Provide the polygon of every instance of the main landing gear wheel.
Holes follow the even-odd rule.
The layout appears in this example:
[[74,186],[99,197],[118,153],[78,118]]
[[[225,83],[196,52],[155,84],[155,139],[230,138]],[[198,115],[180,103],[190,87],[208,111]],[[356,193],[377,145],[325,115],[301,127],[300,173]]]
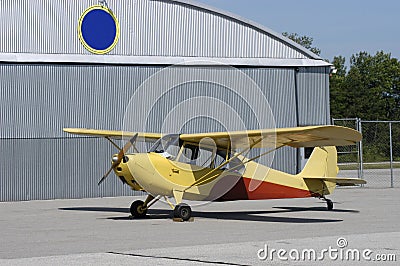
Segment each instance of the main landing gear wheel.
[[130,207],[130,213],[131,213],[133,217],[137,218],[141,218],[145,217],[147,212],[147,208],[145,207],[144,202],[140,200],[137,200],[133,202]]
[[189,206],[186,204],[179,204],[175,206],[173,214],[174,218],[180,218],[184,221],[188,221],[191,217],[192,212],[190,206]]
[[327,210],[331,211],[332,209],[333,211],[333,204],[332,200],[328,199],[326,199],[327,206]]

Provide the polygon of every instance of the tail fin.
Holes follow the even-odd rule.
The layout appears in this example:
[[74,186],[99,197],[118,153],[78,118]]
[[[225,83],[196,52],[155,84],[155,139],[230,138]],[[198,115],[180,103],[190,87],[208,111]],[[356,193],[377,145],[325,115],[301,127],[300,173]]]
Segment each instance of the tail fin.
[[337,158],[336,146],[328,146],[326,147],[315,147],[308,161],[303,169],[299,175],[303,177],[336,177],[338,173]]
[[332,193],[336,186],[335,178],[338,174],[337,157],[336,146],[328,146],[326,147],[315,147],[308,161],[303,169],[299,174],[304,180],[309,190],[313,192],[316,195],[324,196]]
[[336,147],[332,146],[328,146],[326,147],[316,147],[310,157],[307,163],[302,171],[298,176],[302,177],[306,184],[308,188],[314,195],[318,196],[322,196],[327,195],[332,193],[336,187],[336,185],[343,186],[353,186],[357,185],[366,184],[366,181],[358,178],[347,178],[337,177],[338,172]]

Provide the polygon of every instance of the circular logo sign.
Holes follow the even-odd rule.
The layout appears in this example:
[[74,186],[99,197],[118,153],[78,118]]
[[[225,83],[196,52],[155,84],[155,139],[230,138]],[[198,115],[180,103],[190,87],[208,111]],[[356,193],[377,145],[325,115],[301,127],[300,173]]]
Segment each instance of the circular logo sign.
[[110,52],[116,45],[118,41],[120,28],[119,27],[119,23],[116,17],[109,8],[101,5],[94,5],[85,10],[81,16],[79,20],[78,32],[80,41],[85,48],[92,53],[97,54],[104,54]]

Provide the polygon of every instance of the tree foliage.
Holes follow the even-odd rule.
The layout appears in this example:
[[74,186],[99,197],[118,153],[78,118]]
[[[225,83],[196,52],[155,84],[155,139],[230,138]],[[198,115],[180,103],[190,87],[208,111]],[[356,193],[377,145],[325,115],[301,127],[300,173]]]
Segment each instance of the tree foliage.
[[343,57],[335,57],[332,63],[338,69],[337,73],[332,75],[330,79],[330,87],[331,115],[336,118],[357,117],[366,120],[400,120],[400,63],[396,58],[392,58],[390,54],[381,51],[373,55],[363,52],[353,55],[350,59],[350,69],[347,74],[344,65],[345,61]]
[[[400,62],[397,58],[392,58],[390,53],[379,51],[374,56],[364,51],[351,56],[349,64],[349,71],[347,71],[346,60],[343,56],[335,56],[331,62],[336,72],[330,75],[330,97],[331,117],[336,118],[360,118],[365,121],[366,120],[400,121]],[[389,123],[363,123],[363,157],[365,162],[376,162],[387,161],[390,159],[389,138]],[[308,49],[319,55],[321,51],[317,48],[312,46],[313,38],[296,34],[283,33],[283,35],[289,38]],[[395,136],[400,136],[400,123],[394,123],[392,126],[392,135]],[[400,150],[400,141],[395,137],[393,140],[393,151]],[[400,160],[400,154],[394,153],[395,160]],[[348,154],[349,157],[354,154]]]
[[[400,62],[397,58],[392,58],[390,53],[379,51],[374,55],[364,52],[352,55],[350,59],[350,64],[349,71],[347,71],[346,60],[343,56],[335,56],[331,62],[336,70],[336,73],[330,75],[330,98],[331,116],[335,118],[360,118],[364,120],[400,120]],[[322,51],[318,48],[313,46],[313,38],[308,36],[301,36],[296,33],[292,33],[284,32],[283,35],[313,52],[319,56]]]
[[316,55],[320,55],[321,51],[321,50],[316,47],[314,47],[312,46],[313,40],[313,38],[308,36],[301,36],[296,33],[293,33],[283,32],[282,35],[290,39],[308,49],[312,52],[316,54]]

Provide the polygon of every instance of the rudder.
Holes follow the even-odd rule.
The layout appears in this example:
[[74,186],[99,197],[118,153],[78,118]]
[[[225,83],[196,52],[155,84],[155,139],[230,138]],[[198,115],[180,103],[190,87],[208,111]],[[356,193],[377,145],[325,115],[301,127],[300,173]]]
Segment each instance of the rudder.
[[339,169],[337,165],[337,154],[335,146],[328,146],[324,147],[315,147],[307,163],[299,175],[299,176],[303,178],[309,190],[318,195],[322,196],[330,194],[333,192],[336,186],[336,182],[329,181],[322,178],[326,177],[335,178],[337,175]]
[[337,158],[337,152],[335,146],[328,146],[324,147],[315,147],[308,161],[303,169],[299,175],[303,177],[308,177],[306,176],[315,177],[336,177],[338,173]]

